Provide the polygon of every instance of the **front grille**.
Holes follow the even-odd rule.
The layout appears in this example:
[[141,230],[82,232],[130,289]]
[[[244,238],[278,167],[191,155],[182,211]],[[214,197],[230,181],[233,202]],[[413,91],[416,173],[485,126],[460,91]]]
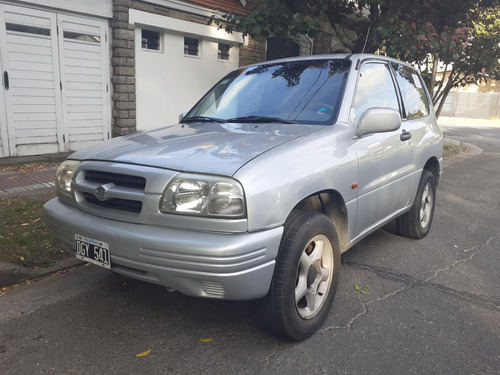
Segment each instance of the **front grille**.
[[146,179],[143,177],[114,173],[101,171],[91,170],[87,170],[85,174],[85,180],[90,182],[94,182],[100,184],[104,184],[112,182],[117,186],[129,188],[134,189],[144,190],[146,183]]
[[108,200],[102,201],[98,200],[93,194],[89,193],[84,193],[83,195],[87,203],[88,203],[102,207],[107,208],[123,211],[135,213],[140,213],[142,209],[142,202],[135,200],[129,200],[117,198],[113,198]]
[[[79,178],[77,175],[75,186],[75,192],[77,199],[89,209],[96,207],[130,213],[140,214],[143,206],[142,198],[146,185],[146,178],[142,176],[138,176],[134,174],[120,173],[122,170],[105,169],[101,167],[98,169],[84,169]],[[104,199],[98,199],[97,196]],[[103,214],[102,210],[99,214]]]

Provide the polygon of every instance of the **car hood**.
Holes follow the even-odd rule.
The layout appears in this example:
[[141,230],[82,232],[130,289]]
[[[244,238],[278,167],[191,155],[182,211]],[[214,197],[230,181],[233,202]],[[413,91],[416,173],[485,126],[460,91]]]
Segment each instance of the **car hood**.
[[308,133],[324,128],[318,125],[285,124],[194,123],[192,124],[179,124],[113,139],[74,153],[68,158],[79,160],[101,160],[152,166],[187,172],[199,172],[231,176],[246,163],[261,154],[279,145]]

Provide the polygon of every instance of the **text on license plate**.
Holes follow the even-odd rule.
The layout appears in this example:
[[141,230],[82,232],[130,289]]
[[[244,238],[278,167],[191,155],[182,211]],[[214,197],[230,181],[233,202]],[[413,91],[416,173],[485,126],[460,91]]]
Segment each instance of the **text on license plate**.
[[90,238],[77,234],[75,234],[76,250],[76,257],[79,259],[110,269],[110,256],[109,247],[108,243],[98,240]]

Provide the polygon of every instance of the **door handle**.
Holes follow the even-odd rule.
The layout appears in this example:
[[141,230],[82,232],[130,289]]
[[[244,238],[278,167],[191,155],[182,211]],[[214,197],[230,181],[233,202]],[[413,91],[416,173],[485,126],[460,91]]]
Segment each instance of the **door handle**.
[[406,130],[404,128],[401,135],[400,134],[400,139],[401,141],[405,141],[409,140],[412,136],[412,134]]
[[4,71],[3,76],[4,86],[6,90],[9,90],[9,76],[7,71]]

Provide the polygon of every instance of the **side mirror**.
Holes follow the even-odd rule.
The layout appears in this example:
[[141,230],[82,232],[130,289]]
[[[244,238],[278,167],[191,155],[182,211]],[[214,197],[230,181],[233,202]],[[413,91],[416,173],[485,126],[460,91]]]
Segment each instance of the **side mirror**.
[[179,116],[179,123],[182,121],[185,116],[186,116],[187,112],[183,112],[185,113],[181,113]]
[[399,112],[393,109],[385,108],[371,108],[363,113],[357,122],[357,135],[360,136],[370,133],[375,133],[395,131],[401,127],[401,117]]

